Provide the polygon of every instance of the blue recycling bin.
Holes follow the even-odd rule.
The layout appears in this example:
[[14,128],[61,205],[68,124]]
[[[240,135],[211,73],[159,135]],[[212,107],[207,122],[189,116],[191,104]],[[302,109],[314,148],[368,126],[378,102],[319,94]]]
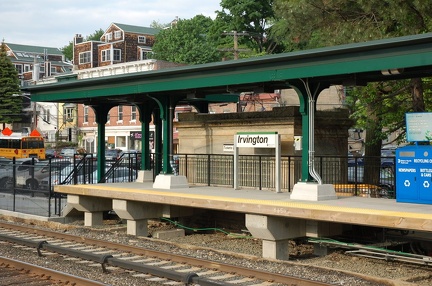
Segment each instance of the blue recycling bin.
[[399,202],[426,204],[432,204],[432,146],[428,145],[411,145],[396,149],[396,201]]

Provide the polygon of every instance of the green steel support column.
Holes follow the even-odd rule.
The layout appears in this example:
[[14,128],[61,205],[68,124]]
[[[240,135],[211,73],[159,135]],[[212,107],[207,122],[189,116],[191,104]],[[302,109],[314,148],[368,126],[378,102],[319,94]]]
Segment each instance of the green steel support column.
[[321,91],[329,86],[321,86],[318,84],[310,84],[303,82],[299,82],[294,85],[293,83],[291,86],[297,93],[299,97],[300,103],[299,109],[302,116],[302,161],[301,182],[313,182],[315,181],[311,175],[309,169],[310,156],[309,151],[309,143],[315,138],[310,138],[309,134],[310,134],[309,118],[311,114],[311,112],[315,112],[315,110],[309,110],[309,104],[310,100],[315,100],[314,108],[316,108],[316,101]]
[[105,156],[105,125],[107,121],[107,116],[109,112],[113,105],[97,105],[92,107],[95,113],[95,120],[97,124],[98,135],[97,138],[97,180],[99,181],[105,173],[105,167],[106,163]]
[[300,101],[300,112],[302,116],[302,172],[301,181],[304,182],[314,181],[309,172],[308,164],[309,160],[309,144],[310,140],[309,135],[309,120],[308,99],[307,94],[297,91]]
[[149,125],[151,121],[151,115],[154,105],[147,102],[138,105],[139,112],[140,116],[141,128],[141,132],[142,136],[141,141],[142,150],[141,163],[140,170],[150,170],[151,168],[150,154],[149,143]]
[[154,142],[155,155],[154,162],[155,174],[159,174],[162,170],[161,165],[161,158],[163,142],[162,141],[162,121],[160,116],[160,112],[159,108],[155,108],[153,114],[154,114],[153,118],[155,127]]
[[162,138],[163,143],[162,148],[162,174],[172,174],[172,169],[170,163],[170,159],[172,155],[171,153],[172,149],[171,144],[172,146],[172,120],[169,119],[173,117],[169,114],[172,112],[171,108],[171,101],[169,96],[161,96],[159,97],[152,97],[158,105],[160,110],[160,118],[162,121]]

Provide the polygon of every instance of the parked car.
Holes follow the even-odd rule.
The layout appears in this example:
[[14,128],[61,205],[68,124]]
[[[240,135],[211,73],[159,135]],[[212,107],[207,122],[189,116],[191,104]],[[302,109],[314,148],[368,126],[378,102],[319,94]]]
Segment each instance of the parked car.
[[139,167],[139,166],[141,162],[141,152],[137,150],[125,150],[127,151],[122,151],[120,155],[121,162],[121,166],[124,166],[132,168]]
[[66,148],[62,148],[60,152],[60,158],[73,158],[77,153],[77,149],[73,147],[64,147]]
[[[59,173],[57,173],[50,177],[46,177],[41,180],[40,187],[43,190],[49,190],[49,181],[51,178],[51,186],[62,184],[73,184],[72,175],[69,169],[66,168]],[[119,167],[114,170],[112,175],[105,178],[105,182],[128,182],[132,174],[136,174],[135,170],[129,168],[123,167]],[[83,174],[82,169],[78,171],[76,179],[77,184],[82,184],[87,183],[94,184],[98,183],[97,176],[98,172],[97,169],[93,169],[94,171]],[[110,166],[106,166],[106,171],[110,170]],[[67,178],[71,178],[71,180],[66,180]]]
[[[379,193],[380,197],[387,198],[394,198],[395,193],[395,178],[393,168],[389,167],[380,167],[380,178],[379,185],[380,189]],[[364,181],[364,166],[355,166],[353,167],[348,167],[348,183],[368,183]]]
[[57,151],[54,149],[46,149],[45,154],[46,159],[48,159],[57,158],[58,156]]
[[14,181],[13,174],[13,168],[16,167],[15,172],[17,183],[25,181],[29,176],[30,170],[34,168],[34,165],[38,163],[38,159],[34,158],[21,158],[15,160],[15,165],[13,160],[11,160],[0,169],[0,189],[12,189]]
[[105,150],[105,158],[106,162],[111,162],[115,161],[119,159],[122,153],[122,150],[118,149],[109,149]]
[[392,167],[395,165],[395,161],[396,151],[395,149],[382,149],[381,152],[381,166],[384,167]]

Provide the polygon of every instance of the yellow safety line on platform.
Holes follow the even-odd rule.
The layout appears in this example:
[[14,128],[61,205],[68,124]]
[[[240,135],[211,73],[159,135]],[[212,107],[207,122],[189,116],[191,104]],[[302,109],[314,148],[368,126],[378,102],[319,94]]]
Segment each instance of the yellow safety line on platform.
[[[263,200],[243,198],[236,198],[206,195],[196,194],[191,194],[175,192],[170,192],[162,189],[164,196],[173,197],[177,197],[181,194],[181,197],[207,200],[209,199],[217,201],[224,201],[248,204],[259,204],[263,205],[287,207],[296,208],[300,209],[301,208],[315,210],[352,213],[353,212],[364,214],[384,215],[396,217],[408,217],[420,219],[420,218],[432,220],[432,214],[425,214],[404,212],[372,209],[350,207],[346,207],[308,203],[289,201],[291,202],[271,200]],[[155,195],[161,195],[161,190],[136,189],[104,186],[97,186],[101,189],[108,191],[118,191],[130,193],[139,193]],[[93,189],[95,187],[91,185],[78,185],[81,188]]]

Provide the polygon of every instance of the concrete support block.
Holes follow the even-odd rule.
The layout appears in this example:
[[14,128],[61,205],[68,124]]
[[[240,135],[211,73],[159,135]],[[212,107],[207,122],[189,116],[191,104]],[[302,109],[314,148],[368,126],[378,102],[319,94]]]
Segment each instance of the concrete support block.
[[320,185],[316,183],[304,182],[299,182],[294,185],[293,190],[290,196],[290,199],[295,200],[319,201],[326,200],[336,200],[337,196],[333,184],[322,184]]
[[153,171],[151,170],[140,170],[138,171],[138,175],[136,181],[137,182],[153,182]]
[[128,235],[141,236],[148,236],[148,220],[146,219],[140,219],[136,220],[127,220],[127,233]]
[[314,255],[321,256],[325,256],[329,254],[329,250],[328,246],[320,244],[314,244]]
[[342,226],[344,225],[337,223],[328,222],[322,221],[312,221],[308,220],[306,223],[306,236],[309,237],[319,238],[322,237],[329,237],[342,234],[343,231]]
[[103,212],[85,212],[84,215],[84,226],[88,226],[90,227],[103,224]]
[[265,216],[264,215],[246,214],[246,226],[252,235],[256,238],[263,239],[263,244],[262,253],[263,257],[282,260],[289,260],[289,239],[305,236],[306,230],[306,222],[305,220],[289,218]]
[[175,230],[159,231],[155,232],[153,235],[154,238],[161,239],[167,239],[179,237],[184,237],[185,235],[185,230],[183,229],[173,229]]
[[142,219],[157,218],[162,216],[163,212],[163,205],[153,203],[149,203],[134,201],[123,200],[117,199],[112,199],[112,208],[121,219],[134,220],[138,219]]
[[159,204],[149,203],[116,199],[113,199],[112,206],[113,204],[113,209],[119,217],[123,220],[127,220],[127,234],[131,235],[142,236],[148,236],[148,226],[147,219],[161,217],[163,212],[163,206]]
[[112,204],[111,199],[98,197],[94,197],[68,194],[67,201],[68,205],[69,205],[79,211],[88,212],[93,212],[108,211],[112,209]]
[[162,189],[166,189],[185,188],[189,188],[189,185],[186,176],[177,176],[169,174],[160,174],[156,176],[155,181],[153,185],[153,188],[158,189],[156,188]]
[[67,198],[67,203],[68,209],[75,209],[81,212],[84,212],[84,225],[88,226],[103,225],[103,212],[111,210],[112,206],[111,199],[104,198],[74,195],[69,194]]
[[262,252],[263,258],[266,258],[282,260],[288,260],[289,258],[289,240],[263,240],[262,245]]
[[180,217],[191,216],[195,214],[195,209],[194,209],[190,207],[186,207],[170,205],[163,205],[162,217],[169,218]]
[[246,214],[246,226],[253,236],[261,239],[272,240],[278,240],[294,238],[301,237],[305,236],[305,220],[289,218],[250,214]]

